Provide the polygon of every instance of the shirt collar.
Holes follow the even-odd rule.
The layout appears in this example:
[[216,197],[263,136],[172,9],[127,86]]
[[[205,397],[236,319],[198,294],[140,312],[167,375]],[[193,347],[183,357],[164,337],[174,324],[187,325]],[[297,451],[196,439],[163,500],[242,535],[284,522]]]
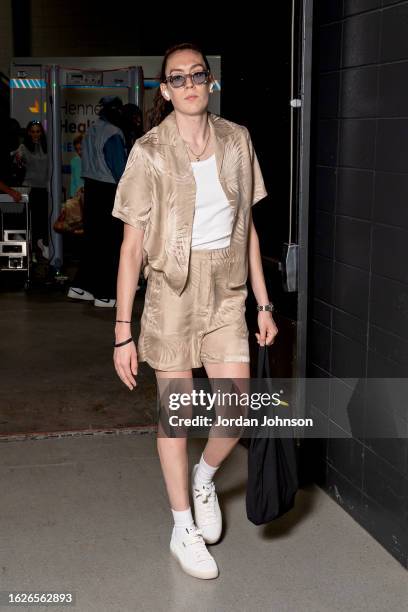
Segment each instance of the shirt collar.
[[[176,150],[184,159],[189,161],[189,159],[185,144],[179,132],[174,109],[157,127],[158,144],[174,146]],[[208,111],[208,117],[211,133],[214,138],[215,152],[219,177],[221,177],[222,168],[225,151],[225,141],[231,130],[229,124],[221,120],[221,117]]]

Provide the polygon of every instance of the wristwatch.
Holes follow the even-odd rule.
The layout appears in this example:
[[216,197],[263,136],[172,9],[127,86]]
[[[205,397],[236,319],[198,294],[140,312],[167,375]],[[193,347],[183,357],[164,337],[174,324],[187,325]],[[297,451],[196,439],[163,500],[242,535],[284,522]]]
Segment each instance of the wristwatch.
[[268,311],[273,312],[275,308],[272,302],[267,303],[269,304],[263,305],[257,305],[257,310],[260,311]]

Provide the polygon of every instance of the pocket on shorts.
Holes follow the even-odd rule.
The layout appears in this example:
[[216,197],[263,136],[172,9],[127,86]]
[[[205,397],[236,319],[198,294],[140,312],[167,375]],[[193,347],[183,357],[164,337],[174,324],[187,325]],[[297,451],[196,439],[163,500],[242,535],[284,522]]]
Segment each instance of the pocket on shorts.
[[231,255],[228,264],[228,287],[232,289],[242,287],[247,283],[249,267],[248,254],[243,255],[240,253]]
[[164,277],[163,273],[150,269],[145,296],[145,301],[141,321],[141,327],[145,327],[147,329],[157,329],[159,326],[161,309],[164,307],[162,300],[162,290],[164,282]]

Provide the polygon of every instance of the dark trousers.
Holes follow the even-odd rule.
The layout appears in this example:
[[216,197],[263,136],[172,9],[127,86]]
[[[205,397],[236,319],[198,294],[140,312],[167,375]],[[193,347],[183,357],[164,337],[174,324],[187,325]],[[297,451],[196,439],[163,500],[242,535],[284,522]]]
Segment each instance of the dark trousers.
[[118,219],[112,216],[112,212],[117,185],[84,178],[84,207],[83,211],[84,233],[79,268],[71,286],[80,288],[93,294],[96,299],[116,299],[116,286],[120,249],[123,233],[123,223]]
[[41,238],[43,239],[43,244],[48,246],[49,242],[49,225],[48,202],[48,192],[46,188],[42,188],[32,187],[29,196],[29,204],[31,216],[32,247],[34,252],[37,246],[37,240]]

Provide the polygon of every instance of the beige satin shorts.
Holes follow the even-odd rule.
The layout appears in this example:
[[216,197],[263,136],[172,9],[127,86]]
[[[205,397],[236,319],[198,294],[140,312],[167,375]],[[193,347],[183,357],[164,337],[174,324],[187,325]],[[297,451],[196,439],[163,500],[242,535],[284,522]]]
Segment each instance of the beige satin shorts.
[[189,272],[186,285],[181,295],[177,295],[166,283],[163,273],[151,268],[148,276],[144,307],[140,323],[141,327],[137,344],[138,362],[146,361],[152,368],[167,371],[181,371],[202,367],[204,363],[237,362],[250,362],[248,335],[248,330],[245,317],[247,286],[231,289],[227,288],[230,247],[210,250],[191,250]]

